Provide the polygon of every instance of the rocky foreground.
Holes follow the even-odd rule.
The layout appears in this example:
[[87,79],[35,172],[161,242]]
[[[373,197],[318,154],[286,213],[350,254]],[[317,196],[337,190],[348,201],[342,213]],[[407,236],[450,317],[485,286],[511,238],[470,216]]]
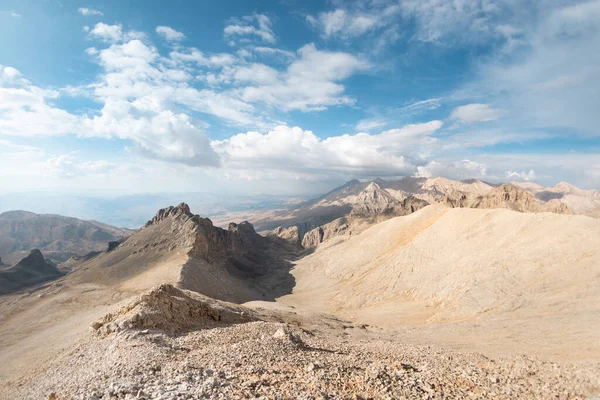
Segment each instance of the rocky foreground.
[[220,302],[163,284],[130,304],[92,324],[89,334],[68,350],[21,379],[7,383],[1,398],[22,399],[232,399],[250,398],[273,399],[322,399],[497,398],[574,399],[598,396],[600,387],[599,368],[559,365],[530,358],[492,359],[476,354],[452,353],[433,348],[402,344],[402,338],[384,337],[370,331],[370,327],[347,324],[334,319],[304,319],[294,311],[278,312]]

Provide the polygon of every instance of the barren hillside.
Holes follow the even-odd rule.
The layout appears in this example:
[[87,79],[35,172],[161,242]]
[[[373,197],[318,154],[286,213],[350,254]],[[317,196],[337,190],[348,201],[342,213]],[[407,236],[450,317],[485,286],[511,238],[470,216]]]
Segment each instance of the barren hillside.
[[[563,343],[582,354],[585,347],[588,357],[600,357],[600,349],[595,336],[600,327],[600,290],[598,284],[600,273],[600,221],[584,216],[557,215],[550,213],[522,213],[506,210],[450,209],[436,204],[408,216],[395,218],[373,226],[356,236],[342,236],[325,243],[313,253],[298,261],[291,272],[296,282],[292,294],[279,299],[282,303],[326,311],[338,316],[379,326],[392,327],[412,325],[470,322],[483,324],[482,320],[507,321],[505,328],[517,335],[523,334],[533,341],[541,329],[550,329],[554,324],[570,334]],[[555,335],[537,337],[538,342],[553,341]]]

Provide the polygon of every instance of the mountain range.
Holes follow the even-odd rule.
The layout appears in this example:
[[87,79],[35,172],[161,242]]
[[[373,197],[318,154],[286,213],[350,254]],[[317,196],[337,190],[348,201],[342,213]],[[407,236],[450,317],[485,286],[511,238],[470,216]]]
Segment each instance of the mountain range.
[[376,222],[389,218],[410,214],[430,204],[440,203],[455,208],[504,208],[522,212],[551,212],[561,214],[580,214],[598,218],[600,214],[600,192],[582,190],[563,182],[553,187],[545,188],[532,184],[514,182],[505,184],[492,184],[478,180],[455,181],[444,178],[415,178],[407,177],[396,181],[386,181],[379,179],[364,182],[352,180],[324,195],[296,206],[269,212],[247,213],[243,215],[260,231],[267,231],[307,248],[312,247],[335,235],[357,233]]
[[[324,195],[298,205],[250,215],[252,222],[231,222],[225,229],[211,219],[194,214],[186,203],[162,208],[138,230],[131,233],[91,222],[70,222],[77,226],[124,234],[117,240],[55,266],[36,249],[15,266],[0,268],[0,381],[13,398],[35,398],[41,392],[48,398],[106,397],[148,397],[275,396],[291,384],[288,395],[297,391],[360,394],[368,387],[372,398],[421,397],[467,397],[470,392],[481,398],[547,398],[563,392],[565,398],[583,398],[597,395],[600,321],[600,219],[596,218],[598,192],[583,191],[565,183],[549,188],[514,183],[495,185],[476,180],[453,181],[442,178],[406,178],[396,181],[352,181]],[[17,211],[12,220],[35,218]],[[72,232],[66,228],[49,231]],[[360,382],[353,385],[332,382]]]

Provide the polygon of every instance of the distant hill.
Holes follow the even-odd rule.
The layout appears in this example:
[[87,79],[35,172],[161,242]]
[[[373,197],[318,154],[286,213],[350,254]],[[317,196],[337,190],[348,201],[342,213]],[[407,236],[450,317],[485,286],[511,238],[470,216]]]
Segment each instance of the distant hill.
[[19,210],[0,213],[0,257],[8,264],[14,264],[26,255],[33,249],[40,249],[47,257],[55,263],[63,262],[73,256],[81,256],[93,251],[105,250],[109,242],[119,240],[130,235],[132,231],[115,227],[95,221],[85,221],[74,218],[51,214],[37,214],[26,211]]
[[0,295],[5,294],[30,286],[63,276],[53,263],[46,261],[39,249],[34,249],[24,258],[15,265],[0,272]]

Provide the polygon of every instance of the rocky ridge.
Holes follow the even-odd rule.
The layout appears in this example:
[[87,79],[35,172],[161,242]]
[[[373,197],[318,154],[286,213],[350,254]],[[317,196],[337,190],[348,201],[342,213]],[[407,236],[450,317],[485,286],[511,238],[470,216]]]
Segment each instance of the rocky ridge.
[[[288,273],[290,265],[288,260],[298,248],[283,241],[259,235],[249,222],[231,223],[227,230],[213,225],[211,220],[191,213],[188,204],[182,203],[177,206],[173,206],[162,209],[138,231],[108,251],[78,265],[75,269],[73,278],[80,282],[93,282],[100,278],[110,285],[124,285],[130,287],[128,282],[133,282],[135,290],[146,289],[159,283],[171,283],[187,289],[196,291],[217,299],[235,302],[272,298],[277,291],[286,291],[291,284]],[[144,277],[142,286],[138,277]]]
[[[454,208],[505,208],[523,212],[549,212],[561,214],[573,214],[566,203],[557,199],[538,199],[527,189],[513,184],[493,185],[477,180],[455,181],[439,177],[437,178],[404,178],[398,181],[387,182],[379,178],[370,182],[351,181],[337,189],[293,211],[290,215],[308,213],[307,209],[319,216],[321,222],[325,217],[319,213],[324,213],[333,208],[339,211],[331,214],[330,221],[323,223],[310,223],[304,222],[300,225],[285,225],[279,226],[269,233],[276,236],[289,235],[287,230],[294,226],[298,228],[300,242],[304,248],[310,248],[338,235],[355,234],[366,228],[366,221],[378,222],[391,217],[408,215],[430,204],[441,203]],[[295,219],[283,217],[288,224]],[[568,189],[581,195],[583,191]],[[335,218],[341,212],[344,216]],[[595,195],[585,192],[588,197]],[[346,211],[340,212],[344,206]],[[352,228],[360,225],[360,229]]]

